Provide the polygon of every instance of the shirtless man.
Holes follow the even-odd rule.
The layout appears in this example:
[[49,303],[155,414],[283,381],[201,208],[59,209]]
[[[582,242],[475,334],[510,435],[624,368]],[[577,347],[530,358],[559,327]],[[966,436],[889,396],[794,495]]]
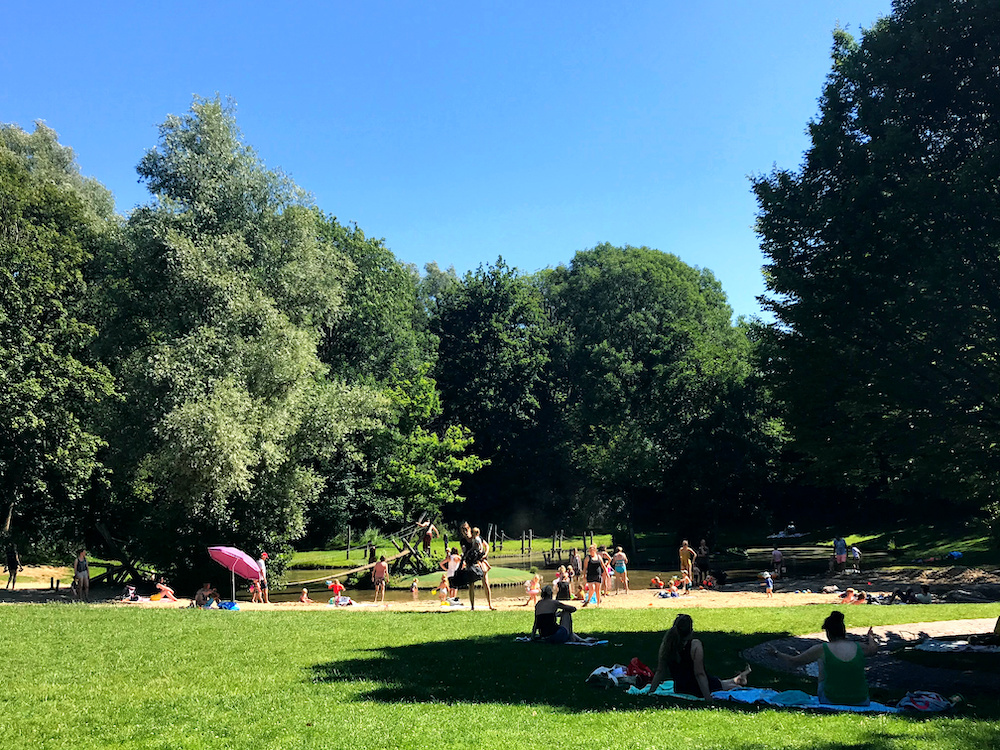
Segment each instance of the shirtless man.
[[682,573],[686,571],[689,577],[693,579],[693,563],[697,556],[695,550],[690,547],[687,539],[684,539],[679,550],[680,565]]
[[373,568],[372,577],[373,583],[375,587],[375,594],[374,603],[379,603],[380,599],[384,604],[384,598],[388,565],[383,554]]

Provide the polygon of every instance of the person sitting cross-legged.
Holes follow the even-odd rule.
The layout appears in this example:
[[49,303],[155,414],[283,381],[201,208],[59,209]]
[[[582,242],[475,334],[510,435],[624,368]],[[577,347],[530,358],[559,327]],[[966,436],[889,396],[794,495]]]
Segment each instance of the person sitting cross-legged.
[[552,585],[548,584],[541,589],[541,598],[535,606],[535,616],[531,634],[532,639],[540,639],[551,644],[561,644],[569,642],[575,642],[594,643],[596,639],[584,637],[573,631],[572,613],[576,611],[576,607],[555,599]]

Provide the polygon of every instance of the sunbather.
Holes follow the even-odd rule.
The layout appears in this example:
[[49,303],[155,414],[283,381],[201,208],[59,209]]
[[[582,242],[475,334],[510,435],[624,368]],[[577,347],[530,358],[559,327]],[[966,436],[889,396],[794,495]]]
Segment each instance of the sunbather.
[[650,691],[655,691],[659,684],[669,676],[674,681],[674,692],[681,693],[711,700],[711,692],[747,686],[747,677],[751,670],[748,664],[742,672],[729,679],[720,679],[707,673],[704,664],[704,649],[700,640],[693,638],[693,621],[689,615],[682,613],[677,615],[672,626],[664,636],[659,649],[657,668],[652,679]]
[[870,627],[864,645],[847,639],[843,612],[835,609],[822,624],[829,643],[818,644],[796,655],[783,654],[772,646],[770,652],[789,664],[799,665],[819,661],[818,697],[821,703],[844,705],[865,706],[869,704],[868,684],[865,675],[865,656],[875,655],[877,648],[873,631]]
[[596,639],[583,637],[573,631],[572,613],[576,611],[576,607],[555,599],[552,584],[547,584],[541,590],[541,598],[535,606],[535,616],[531,634],[532,639],[538,638],[552,644],[561,644],[569,642],[593,643]]

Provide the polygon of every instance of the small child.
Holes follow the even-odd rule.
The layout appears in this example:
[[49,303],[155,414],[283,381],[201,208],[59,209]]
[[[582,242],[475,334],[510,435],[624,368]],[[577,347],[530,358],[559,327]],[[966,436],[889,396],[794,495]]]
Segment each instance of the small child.
[[682,573],[682,577],[681,584],[680,588],[682,588],[685,595],[689,594],[690,590],[692,587],[692,580],[688,573],[685,569]]
[[334,598],[339,598],[341,594],[345,591],[345,586],[337,579],[333,579],[327,588],[333,592]]
[[419,582],[417,578],[414,578],[411,584],[410,590],[411,592],[411,596],[414,601],[417,601],[419,597]]
[[263,603],[262,591],[258,580],[251,580],[249,586],[252,597],[252,603]]
[[527,606],[536,603],[541,592],[541,577],[537,572],[530,581],[526,583],[526,590],[528,597],[528,599],[523,606]]
[[766,598],[773,598],[773,581],[770,572],[765,571],[763,575],[764,579],[763,584],[765,588]]
[[653,576],[650,581],[650,587],[657,589],[663,589],[665,585],[664,581],[657,576]]
[[479,527],[473,527],[472,531],[474,544],[477,544],[482,553],[482,556],[479,563],[484,573],[488,573],[492,566],[491,565],[486,558],[487,558],[489,551],[489,545],[482,540]]
[[307,588],[303,588],[299,599],[299,603],[306,604],[313,604],[316,602],[309,597]]
[[437,590],[438,597],[441,605],[446,606],[449,595],[448,579],[446,574],[443,574]]

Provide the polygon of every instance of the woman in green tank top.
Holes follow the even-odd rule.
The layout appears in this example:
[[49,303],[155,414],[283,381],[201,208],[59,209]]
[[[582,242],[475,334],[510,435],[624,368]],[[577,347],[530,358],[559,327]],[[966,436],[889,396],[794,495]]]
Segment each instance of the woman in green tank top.
[[783,654],[772,647],[771,652],[789,664],[798,665],[819,661],[818,697],[821,703],[863,706],[869,703],[868,685],[865,675],[865,657],[874,655],[877,650],[873,630],[869,628],[866,641],[861,643],[847,639],[843,613],[835,609],[822,625],[829,642],[825,644],[818,644],[797,655]]

